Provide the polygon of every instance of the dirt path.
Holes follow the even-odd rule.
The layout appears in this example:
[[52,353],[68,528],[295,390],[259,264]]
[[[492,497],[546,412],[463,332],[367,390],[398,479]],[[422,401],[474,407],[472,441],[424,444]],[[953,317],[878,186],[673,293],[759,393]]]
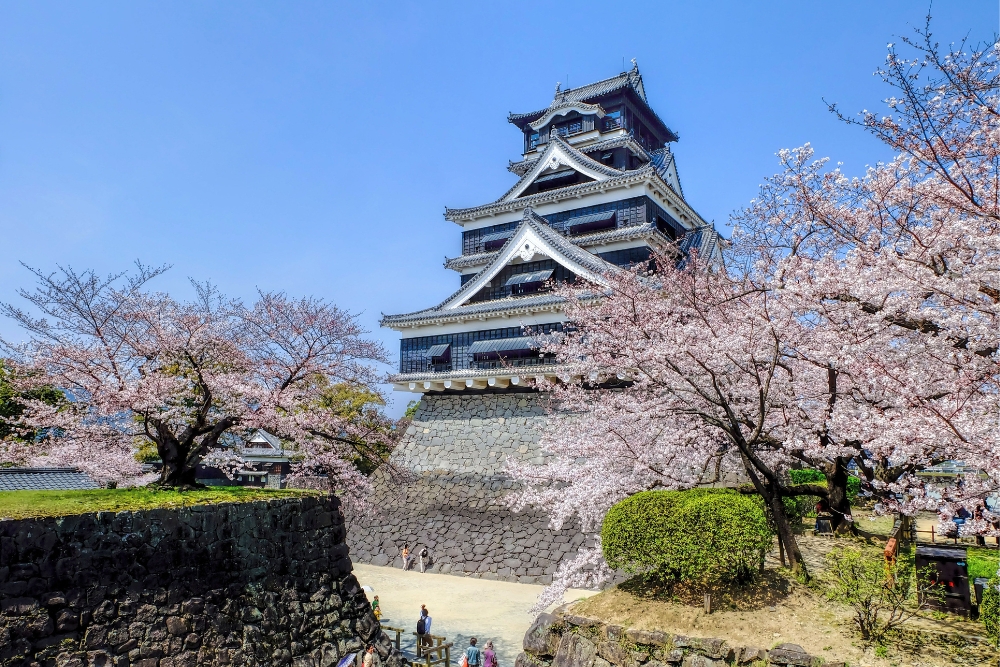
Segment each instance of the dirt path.
[[[432,634],[445,636],[463,650],[471,636],[478,637],[481,648],[487,640],[492,640],[496,648],[500,667],[512,667],[521,647],[523,636],[535,617],[528,612],[544,587],[540,585],[530,585],[437,574],[403,571],[398,568],[381,567],[364,564],[355,564],[355,573],[362,586],[371,586],[379,597],[383,613],[382,624],[405,629],[403,649],[412,655],[414,651],[414,632],[421,604],[426,605],[432,616]],[[566,594],[566,600],[575,600],[594,595],[592,591],[572,590]],[[453,664],[458,664],[458,651],[453,654]]]

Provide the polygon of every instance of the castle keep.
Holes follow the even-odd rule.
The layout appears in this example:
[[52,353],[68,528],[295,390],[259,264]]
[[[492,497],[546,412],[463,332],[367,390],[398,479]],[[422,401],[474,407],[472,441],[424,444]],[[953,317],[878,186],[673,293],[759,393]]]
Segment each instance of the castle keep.
[[424,394],[412,424],[392,457],[392,463],[413,473],[416,481],[397,490],[384,474],[376,479],[376,505],[384,511],[379,518],[354,520],[350,541],[354,560],[384,564],[398,562],[399,547],[427,545],[434,556],[433,570],[547,584],[558,563],[583,545],[585,537],[571,526],[557,532],[549,529],[546,516],[528,513],[511,514],[501,499],[513,486],[503,471],[508,456],[539,463],[546,458],[538,443],[547,425],[543,398],[531,387],[536,378],[556,379],[555,358],[541,352],[546,336],[563,328],[562,300],[550,290],[557,283],[582,279],[599,285],[607,272],[650,260],[652,249],[713,258],[720,250],[721,237],[685,200],[670,144],[678,139],[650,106],[637,65],[631,71],[580,88],[559,90],[547,108],[507,117],[523,136],[522,158],[507,167],[518,179],[497,201],[469,208],[446,209],[445,217],[462,228],[461,255],[445,260],[445,267],[459,273],[458,289],[436,306],[405,314],[384,316],[381,325],[401,332],[399,372],[390,378],[396,390]]

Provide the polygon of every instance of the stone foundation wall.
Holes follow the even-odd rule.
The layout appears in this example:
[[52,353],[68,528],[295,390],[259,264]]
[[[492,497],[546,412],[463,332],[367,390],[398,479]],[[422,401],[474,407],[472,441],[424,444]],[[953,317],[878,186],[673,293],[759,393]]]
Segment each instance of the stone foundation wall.
[[729,667],[769,665],[779,667],[845,667],[845,662],[827,662],[823,657],[810,655],[796,644],[780,644],[769,650],[755,646],[731,645],[725,638],[699,638],[654,631],[630,629],[567,613],[564,607],[552,614],[542,613],[525,634],[522,653],[516,658],[515,667]]
[[293,665],[297,667],[331,667],[346,655],[374,642],[385,667],[402,667],[402,660],[378,625],[352,571],[338,499],[330,496],[135,512],[110,512],[44,519],[0,521],[0,665],[40,667],[184,667],[198,665]]
[[413,480],[399,487],[382,471],[376,472],[375,514],[350,520],[348,541],[356,562],[400,566],[399,549],[407,542],[417,554],[424,545],[431,554],[430,571],[529,583],[550,583],[559,562],[574,555],[587,541],[575,525],[556,532],[548,527],[549,519],[539,512],[510,512],[503,499],[516,486],[503,470],[508,457],[540,464],[547,458],[538,443],[548,424],[541,395],[534,393],[424,395],[410,427],[392,457],[392,464],[411,473]]

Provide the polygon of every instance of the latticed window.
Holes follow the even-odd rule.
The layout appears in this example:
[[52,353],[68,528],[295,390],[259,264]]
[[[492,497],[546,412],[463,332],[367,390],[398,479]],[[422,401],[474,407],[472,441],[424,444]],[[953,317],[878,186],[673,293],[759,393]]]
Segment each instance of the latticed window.
[[[400,373],[445,372],[473,368],[492,368],[506,365],[523,366],[553,363],[552,355],[541,356],[536,345],[520,345],[510,342],[527,334],[520,326],[495,329],[401,339]],[[558,322],[534,326],[530,332],[532,336],[542,336],[563,330],[563,323]],[[480,341],[505,341],[493,346],[478,346],[474,352],[473,345]],[[511,348],[508,352],[498,348]]]

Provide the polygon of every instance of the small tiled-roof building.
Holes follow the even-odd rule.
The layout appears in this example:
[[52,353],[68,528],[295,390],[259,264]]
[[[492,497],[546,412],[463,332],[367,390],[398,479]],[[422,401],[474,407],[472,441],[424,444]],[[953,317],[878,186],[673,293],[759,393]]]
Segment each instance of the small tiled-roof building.
[[286,478],[290,471],[290,463],[289,452],[285,449],[284,444],[278,437],[259,428],[243,445],[235,450],[242,463],[240,468],[231,479],[218,469],[208,466],[198,466],[197,481],[208,486],[226,486],[233,485],[275,488],[285,488]]
[[84,473],[74,468],[25,468],[14,467],[10,468],[0,468],[0,491],[39,490],[83,490],[100,488],[98,484]]

